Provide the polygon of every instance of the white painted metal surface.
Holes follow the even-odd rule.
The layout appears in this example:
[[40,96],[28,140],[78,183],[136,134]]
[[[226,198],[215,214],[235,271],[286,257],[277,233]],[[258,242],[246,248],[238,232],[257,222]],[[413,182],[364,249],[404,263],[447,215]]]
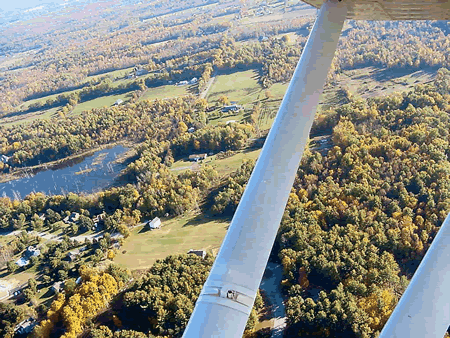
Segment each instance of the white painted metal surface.
[[[450,20],[450,0],[344,0],[348,6],[347,19],[376,20]],[[305,2],[319,9],[324,0],[302,0]]]
[[319,13],[280,108],[230,226],[209,276],[203,288],[183,337],[228,337],[233,338],[242,336],[249,315],[273,244],[314,118],[320,95],[336,48],[347,10],[343,3],[333,0],[324,3]]
[[380,338],[395,338],[399,337],[424,338],[428,338],[443,337],[450,323],[450,289],[449,285],[450,279],[450,214],[449,214],[440,229],[431,246],[422,260],[409,285],[386,324],[381,333]]

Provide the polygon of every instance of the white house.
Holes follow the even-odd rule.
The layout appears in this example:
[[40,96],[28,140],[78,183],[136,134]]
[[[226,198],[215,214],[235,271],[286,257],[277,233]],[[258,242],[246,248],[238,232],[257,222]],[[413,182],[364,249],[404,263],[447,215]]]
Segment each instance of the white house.
[[121,99],[117,99],[119,100],[115,101],[114,106],[115,106],[119,105],[123,103],[123,100]]
[[192,78],[189,82],[189,84],[194,84],[198,82],[198,79],[196,77]]
[[206,255],[206,251],[202,250],[196,250],[190,249],[188,252],[188,254],[194,254],[202,258],[203,259],[204,259]]
[[198,162],[199,160],[203,160],[207,158],[207,154],[205,153],[203,154],[193,154],[189,156],[189,160],[191,161],[195,161]]
[[161,220],[157,217],[156,217],[151,221],[147,222],[148,225],[151,230],[156,229],[160,229],[161,227]]

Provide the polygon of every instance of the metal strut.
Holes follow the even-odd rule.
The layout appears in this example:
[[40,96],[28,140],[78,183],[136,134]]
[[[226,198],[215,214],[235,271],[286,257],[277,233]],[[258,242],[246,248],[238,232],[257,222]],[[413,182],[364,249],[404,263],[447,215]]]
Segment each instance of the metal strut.
[[226,235],[208,278],[196,303],[195,308],[183,336],[187,338],[209,337],[242,337],[275,238],[312,125],[320,96],[332,61],[347,12],[347,8],[344,2],[330,0],[323,3],[271,129]]
[[384,327],[379,337],[384,338],[409,337],[426,338],[443,337],[450,323],[450,289],[449,285],[450,277],[450,213],[441,226],[438,233],[420,264],[403,295]]

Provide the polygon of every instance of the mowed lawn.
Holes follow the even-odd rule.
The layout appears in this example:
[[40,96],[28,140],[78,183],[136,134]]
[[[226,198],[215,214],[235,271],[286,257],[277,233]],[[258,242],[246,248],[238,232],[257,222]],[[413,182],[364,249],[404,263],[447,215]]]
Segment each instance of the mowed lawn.
[[[198,163],[199,166],[205,165],[209,165],[216,169],[220,176],[223,176],[235,171],[240,167],[244,160],[250,159],[255,160],[257,159],[261,151],[261,148],[254,150],[244,149],[231,156],[227,158],[221,159],[216,159],[216,155],[210,156],[204,160]],[[180,173],[186,170],[192,170],[188,167],[191,167],[193,163],[186,158],[179,160],[175,162],[170,169],[175,173]]]
[[223,94],[228,97],[230,101],[236,101],[240,104],[246,104],[251,103],[263,97],[264,93],[262,88],[258,82],[259,74],[254,70],[245,71],[229,74],[217,75],[213,84],[208,92],[207,99],[210,104],[217,101]]
[[11,126],[19,124],[30,123],[36,120],[47,120],[53,118],[58,117],[57,113],[58,107],[50,109],[31,113],[9,117],[0,118],[0,126]]
[[77,104],[73,111],[72,111],[71,115],[76,115],[81,113],[81,112],[90,110],[94,108],[109,107],[113,105],[118,99],[122,99],[124,103],[132,98],[132,93],[125,93],[123,94],[115,95],[111,95],[99,97],[95,99],[87,101]]
[[163,259],[169,255],[186,253],[191,249],[199,249],[217,253],[217,249],[219,248],[226,233],[229,221],[225,219],[209,219],[202,216],[189,215],[187,216],[181,216],[171,219],[162,218],[162,228],[158,230],[154,230],[150,231],[142,226],[137,227],[127,239],[114,259],[114,262],[122,266],[132,269],[143,269],[151,267],[158,259]]
[[190,86],[163,85],[165,86],[161,86],[147,89],[143,95],[141,96],[139,100],[157,99],[172,98],[185,96],[189,94],[188,90]]
[[230,157],[223,159],[217,159],[216,160],[214,156],[210,162],[206,161],[205,163],[214,167],[221,176],[229,174],[237,170],[242,164],[246,160],[256,160],[261,152],[261,148],[254,150],[243,150]]

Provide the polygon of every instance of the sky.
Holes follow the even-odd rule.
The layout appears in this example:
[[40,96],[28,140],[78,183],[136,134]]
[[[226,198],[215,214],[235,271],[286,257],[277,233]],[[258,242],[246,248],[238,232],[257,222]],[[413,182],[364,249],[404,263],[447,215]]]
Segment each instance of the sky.
[[44,4],[54,3],[55,4],[60,4],[66,2],[63,0],[14,0],[10,1],[6,0],[7,1],[0,1],[0,11],[7,12],[13,12],[15,11],[24,9],[37,7]]

